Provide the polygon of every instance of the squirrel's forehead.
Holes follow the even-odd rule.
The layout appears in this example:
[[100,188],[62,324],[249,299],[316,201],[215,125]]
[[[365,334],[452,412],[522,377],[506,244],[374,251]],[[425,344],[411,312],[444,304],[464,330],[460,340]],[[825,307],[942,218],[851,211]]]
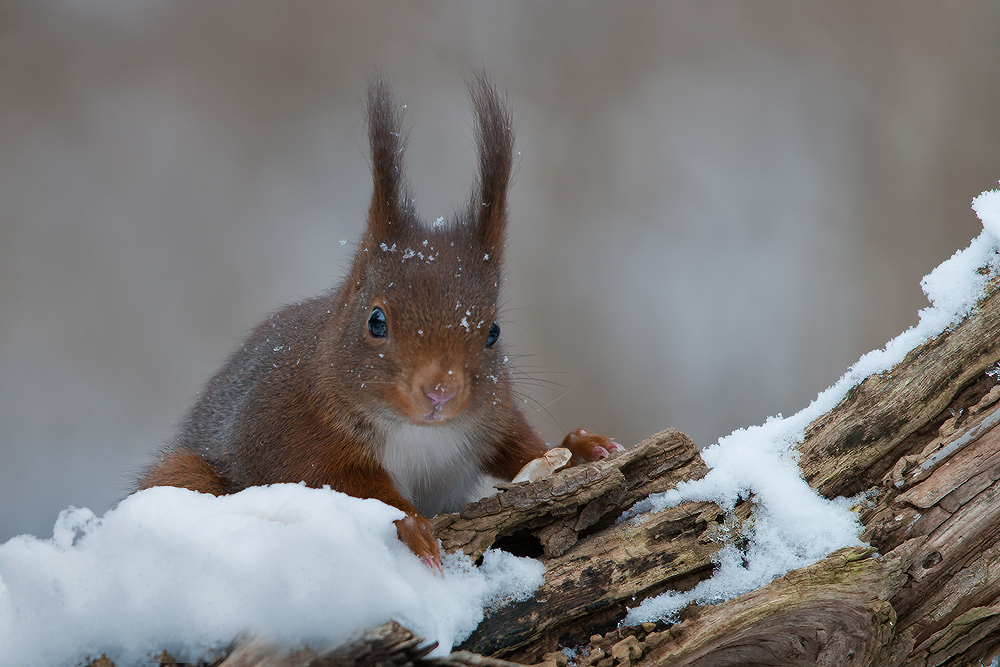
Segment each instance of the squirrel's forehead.
[[493,317],[497,308],[498,290],[484,287],[478,276],[443,276],[437,273],[433,274],[417,273],[411,276],[401,276],[402,280],[386,285],[383,295],[398,309],[405,308],[440,317],[455,316],[456,321],[464,316]]
[[438,243],[428,241],[427,246],[422,243],[385,243],[374,251],[371,264],[384,276],[390,280],[397,278],[399,282],[437,283],[443,285],[474,283],[477,288],[488,289],[498,287],[500,279],[500,268],[497,263],[489,262],[489,254],[485,252],[479,257],[479,252],[468,248],[454,248],[445,240],[445,247]]
[[486,275],[477,267],[466,271],[460,266],[448,266],[442,271],[443,264],[431,272],[414,265],[405,270],[392,272],[381,285],[367,296],[371,299],[382,298],[390,310],[398,316],[424,321],[429,325],[438,320],[443,324],[460,325],[464,327],[475,326],[488,319],[487,325],[496,317],[499,297],[498,281],[494,277]]

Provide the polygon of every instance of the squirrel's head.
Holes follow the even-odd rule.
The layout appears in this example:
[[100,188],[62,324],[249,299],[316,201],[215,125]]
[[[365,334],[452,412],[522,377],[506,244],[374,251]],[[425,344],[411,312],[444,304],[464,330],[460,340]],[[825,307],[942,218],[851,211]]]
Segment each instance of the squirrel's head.
[[512,169],[513,136],[508,108],[485,75],[477,75],[469,84],[476,119],[479,172],[468,206],[449,220],[441,219],[428,223],[417,218],[403,173],[402,157],[404,142],[400,110],[385,80],[376,77],[370,84],[368,96],[368,125],[374,186],[367,224],[341,297],[334,366],[343,365],[354,396],[379,418],[435,426],[474,413],[477,423],[489,418],[491,407],[512,401],[511,383],[498,315],[507,222],[507,195]]

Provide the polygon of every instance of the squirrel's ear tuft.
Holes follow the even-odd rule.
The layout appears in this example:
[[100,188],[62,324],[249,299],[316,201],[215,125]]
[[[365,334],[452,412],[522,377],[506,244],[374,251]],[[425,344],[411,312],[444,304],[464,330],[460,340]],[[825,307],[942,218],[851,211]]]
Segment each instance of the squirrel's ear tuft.
[[403,172],[403,151],[406,141],[402,128],[402,110],[395,100],[388,82],[380,73],[376,72],[369,82],[368,95],[368,131],[371,153],[373,184],[373,194],[369,210],[368,231],[373,239],[383,239],[391,237],[412,217],[411,200]]
[[507,195],[511,179],[514,138],[508,105],[483,71],[477,71],[468,83],[477,124],[476,132],[479,168],[478,180],[470,204],[470,222],[475,225],[475,233],[489,250],[491,255],[499,261],[506,239],[507,217]]

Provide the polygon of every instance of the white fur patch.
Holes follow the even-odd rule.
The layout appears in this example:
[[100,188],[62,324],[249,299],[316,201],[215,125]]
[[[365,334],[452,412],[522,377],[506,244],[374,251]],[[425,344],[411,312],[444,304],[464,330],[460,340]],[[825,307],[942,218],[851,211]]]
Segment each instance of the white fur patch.
[[457,511],[467,502],[477,496],[482,478],[480,448],[474,443],[474,432],[459,425],[424,426],[413,424],[405,424],[389,430],[381,462],[391,477],[397,491],[428,518],[442,512]]

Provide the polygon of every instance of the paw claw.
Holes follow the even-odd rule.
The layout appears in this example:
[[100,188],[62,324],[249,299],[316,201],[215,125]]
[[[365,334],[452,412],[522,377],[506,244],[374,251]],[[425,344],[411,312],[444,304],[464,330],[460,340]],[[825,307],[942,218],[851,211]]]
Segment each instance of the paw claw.
[[565,437],[561,446],[566,448],[573,452],[573,462],[582,463],[601,460],[617,453],[624,449],[621,445],[604,436],[587,432],[583,429],[571,432]]
[[437,574],[443,576],[443,569],[442,564],[439,558],[435,557],[428,556],[424,556],[420,559]]
[[439,574],[443,574],[439,548],[432,524],[420,514],[407,516],[395,522],[399,539],[417,556]]

